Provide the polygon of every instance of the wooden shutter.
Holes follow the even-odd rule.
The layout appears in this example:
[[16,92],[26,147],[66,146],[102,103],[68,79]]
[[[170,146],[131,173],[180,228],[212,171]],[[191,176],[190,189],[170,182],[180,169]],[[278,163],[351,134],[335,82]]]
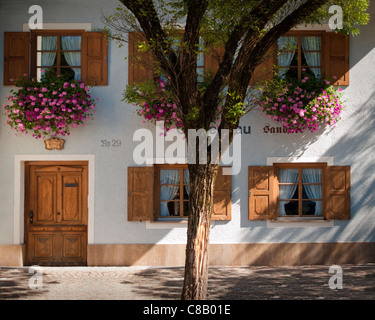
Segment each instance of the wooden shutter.
[[271,220],[276,218],[277,194],[276,189],[277,185],[276,183],[277,181],[273,166],[250,166],[248,172],[249,194],[249,220]]
[[232,200],[231,195],[232,185],[231,180],[232,182],[232,175],[223,175],[223,167],[219,167],[219,170],[217,175],[214,189],[213,204],[213,212],[211,220],[231,220],[231,214]]
[[147,52],[139,52],[137,43],[141,41],[146,41],[145,37],[138,32],[137,33],[133,32],[134,33],[129,33],[129,38],[128,45],[129,49],[128,60],[128,83],[135,83],[142,82],[146,80],[153,80],[154,75],[152,67],[153,67],[153,58],[151,53]]
[[30,32],[5,32],[4,35],[4,80],[3,78],[4,85],[13,85],[15,84],[9,80],[11,79],[18,79],[25,74],[29,75],[29,56],[30,36]]
[[349,85],[349,68],[350,70],[349,61],[349,36],[339,33],[327,32],[325,35],[324,47],[325,59],[325,75],[328,77],[337,77],[336,85]]
[[326,194],[325,192],[326,202],[324,215],[326,219],[346,220],[350,219],[350,166],[328,166],[326,169]]
[[272,46],[263,58],[263,61],[257,66],[253,72],[253,73],[252,77],[250,81],[250,85],[253,85],[259,82],[261,82],[267,80],[272,80],[274,75],[274,66],[277,65],[277,44],[276,44]]
[[220,62],[225,52],[224,48],[220,47],[220,48],[213,49],[209,49],[204,52],[204,70],[205,72],[209,72],[213,75],[215,75],[219,68]]
[[104,33],[98,32],[85,32],[82,37],[82,55],[81,59],[82,69],[82,81],[90,85],[97,86],[102,86],[108,84],[108,47],[107,40]]
[[147,220],[149,221],[154,219],[153,208],[153,200],[154,173],[154,167],[128,167],[128,221],[136,221]]

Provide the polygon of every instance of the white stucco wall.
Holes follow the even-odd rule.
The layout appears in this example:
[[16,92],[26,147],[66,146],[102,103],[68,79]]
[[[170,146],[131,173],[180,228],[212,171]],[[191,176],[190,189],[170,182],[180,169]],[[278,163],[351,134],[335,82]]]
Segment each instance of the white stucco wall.
[[[251,134],[242,134],[242,172],[232,179],[232,220],[227,222],[213,222],[211,233],[211,243],[294,242],[338,242],[375,241],[375,180],[374,176],[375,140],[375,71],[371,69],[375,62],[375,24],[372,20],[369,25],[361,28],[360,35],[351,39],[350,54],[350,86],[344,90],[350,104],[336,128],[324,132],[289,135],[285,134],[264,134],[263,127],[270,121],[258,112],[250,113],[241,120],[241,126],[251,126]],[[5,124],[6,120],[2,110],[0,121],[0,244],[22,243],[22,221],[15,219],[15,211],[20,210],[20,220],[24,208],[17,202],[22,196],[22,185],[17,185],[16,177],[22,177],[22,159],[37,159],[45,157],[74,158],[93,159],[95,165],[92,169],[94,194],[91,222],[89,226],[89,243],[184,243],[186,239],[186,227],[182,224],[174,225],[139,222],[127,222],[127,167],[135,165],[131,154],[137,143],[131,140],[135,130],[144,126],[135,112],[135,108],[120,101],[127,82],[127,45],[119,49],[115,42],[109,44],[109,85],[93,88],[92,95],[99,98],[95,120],[88,122],[86,126],[72,129],[71,136],[65,138],[65,148],[61,151],[46,151],[42,140],[35,140],[31,136],[17,135]],[[299,161],[324,157],[337,165],[351,165],[351,221],[337,221],[320,224],[304,224],[290,225],[248,220],[248,195],[247,166],[252,165],[265,165],[275,157],[285,157]],[[100,19],[102,12],[110,14],[119,1],[81,0],[58,0],[48,1],[44,0],[37,3],[43,8],[44,23],[80,23],[91,24],[92,29],[103,26]],[[4,31],[21,31],[29,19],[28,8],[35,3],[31,1],[0,0],[0,79],[3,79],[3,43]],[[121,140],[121,147],[102,147],[100,142],[104,140]],[[0,91],[0,104],[4,104],[11,88],[2,86],[1,80]],[[371,12],[375,12],[375,6],[371,4]]]

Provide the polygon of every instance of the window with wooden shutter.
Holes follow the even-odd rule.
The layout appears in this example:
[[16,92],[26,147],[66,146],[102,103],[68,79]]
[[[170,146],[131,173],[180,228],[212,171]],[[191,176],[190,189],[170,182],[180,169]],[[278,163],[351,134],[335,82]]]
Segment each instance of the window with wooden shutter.
[[84,30],[34,30],[30,32],[5,33],[4,50],[4,85],[10,85],[14,84],[9,80],[18,78],[24,74],[29,74],[39,80],[45,72],[52,72],[58,74],[63,74],[70,79],[81,80],[90,85],[99,86],[108,84],[108,52],[107,41],[104,34],[99,32],[84,32]]
[[99,32],[84,32],[82,39],[82,80],[86,83],[90,85],[97,86],[103,86],[108,84],[108,47],[107,40],[104,34]]
[[3,81],[4,85],[11,85],[15,84],[10,80],[15,80],[20,78],[25,74],[29,75],[29,50],[30,34],[27,32],[4,32],[4,77]]
[[147,41],[145,37],[139,32],[131,32],[128,36],[128,83],[137,83],[142,82],[146,80],[153,80],[154,76],[153,67],[153,58],[151,52],[142,52],[139,47],[140,43]]
[[326,175],[326,198],[325,215],[324,215],[327,220],[335,219],[340,220],[346,220],[350,219],[350,166],[332,166],[327,168]]
[[[189,194],[189,174],[187,165],[156,165],[153,167],[128,167],[128,221],[149,221],[153,220],[166,221],[176,221],[187,218],[188,214]],[[212,220],[231,220],[231,190],[232,186],[231,181],[232,175],[223,175],[223,167],[219,167],[219,171],[217,177],[214,191]]]
[[311,219],[344,220],[350,219],[350,166],[328,166],[324,163],[317,163],[279,164],[272,166],[261,166],[249,167],[249,220],[299,219],[301,221],[307,218]]
[[211,219],[214,220],[231,220],[232,196],[231,198],[232,182],[231,184],[232,179],[232,175],[223,175],[223,167],[219,167],[219,168],[214,189],[213,204],[213,213]]
[[128,205],[127,203],[128,211],[128,221],[149,221],[154,220],[153,208],[154,188],[154,167],[128,167]]
[[329,77],[336,77],[337,79],[334,85],[338,85],[349,86],[349,68],[350,70],[349,61],[349,36],[339,33],[327,32],[325,35],[325,75]]
[[249,196],[249,220],[272,220],[276,218],[276,205],[277,201],[276,182],[276,178],[274,168],[271,166],[250,166],[248,170]]

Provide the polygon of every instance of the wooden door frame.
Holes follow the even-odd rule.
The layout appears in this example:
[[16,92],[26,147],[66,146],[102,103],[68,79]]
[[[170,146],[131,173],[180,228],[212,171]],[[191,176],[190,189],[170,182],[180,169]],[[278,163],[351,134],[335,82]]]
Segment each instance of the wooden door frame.
[[25,163],[32,161],[49,162],[51,161],[55,164],[59,162],[66,162],[76,161],[80,162],[85,161],[88,163],[88,206],[88,244],[94,244],[94,215],[95,183],[94,185],[95,177],[95,155],[89,154],[83,154],[79,155],[16,155],[14,159],[14,236],[13,245],[24,245],[25,227],[24,221],[25,213]]

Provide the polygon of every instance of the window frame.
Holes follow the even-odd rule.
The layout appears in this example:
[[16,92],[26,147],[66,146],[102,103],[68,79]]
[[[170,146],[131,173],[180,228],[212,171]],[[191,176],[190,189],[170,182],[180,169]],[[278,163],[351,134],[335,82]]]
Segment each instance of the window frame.
[[[302,80],[302,68],[306,67],[302,65],[302,52],[301,37],[305,37],[312,36],[318,37],[318,35],[321,39],[321,46],[320,51],[321,57],[321,63],[320,67],[321,71],[321,75],[323,75],[325,70],[325,63],[326,59],[325,52],[325,37],[326,31],[312,31],[308,30],[298,31],[293,30],[286,33],[281,37],[297,37],[297,61],[298,65],[297,67],[298,79],[296,80]],[[277,44],[277,50],[278,52],[282,52],[279,48]],[[279,68],[278,60],[277,58],[277,64]]]
[[[323,220],[325,215],[324,211],[326,199],[326,175],[327,163],[274,163],[273,166],[275,171],[276,179],[277,204],[276,205],[276,219],[283,219],[287,220],[292,219],[319,219]],[[302,192],[302,178],[301,174],[303,169],[322,169],[322,180],[321,184],[322,192],[322,214],[318,215],[302,215],[302,207],[303,201],[308,199],[303,199]],[[280,199],[280,194],[279,190],[281,184],[279,178],[279,169],[298,169],[298,194],[299,192],[298,201],[298,215],[280,215],[279,209]]]
[[82,29],[62,30],[30,30],[31,38],[31,51],[30,53],[31,57],[31,61],[30,72],[31,76],[36,78],[37,74],[37,69],[39,68],[37,65],[37,58],[38,52],[44,52],[37,49],[37,36],[58,36],[56,55],[57,62],[56,67],[57,74],[61,74],[61,52],[64,50],[61,50],[61,36],[81,36],[81,47],[80,51],[81,57],[81,66],[74,66],[74,68],[81,68],[81,77],[80,81],[82,81],[83,74],[82,69],[83,71],[83,56],[82,52],[83,40],[83,36],[86,31]]

